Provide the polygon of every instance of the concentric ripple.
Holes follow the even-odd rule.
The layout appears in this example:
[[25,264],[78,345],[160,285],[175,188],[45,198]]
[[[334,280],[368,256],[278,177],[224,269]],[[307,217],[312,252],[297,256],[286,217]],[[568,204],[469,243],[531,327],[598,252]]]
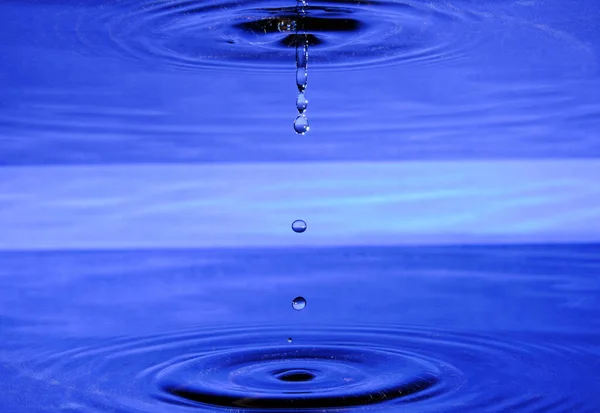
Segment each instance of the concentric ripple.
[[[263,69],[272,70],[293,68],[297,31],[299,27],[306,33],[312,65],[317,68],[353,68],[411,62],[430,63],[459,58],[469,51],[473,41],[474,25],[480,21],[474,12],[449,6],[442,2],[427,2],[407,0],[374,0],[363,2],[348,0],[310,1],[305,14],[298,13],[293,0],[287,1],[260,0],[238,1],[169,0],[137,1],[126,0],[113,5],[104,5],[95,11],[92,23],[100,23],[103,31],[106,35],[104,43],[126,56],[180,69],[193,69],[214,67],[250,70]],[[89,45],[95,49],[102,47],[96,41]]]
[[[330,327],[294,332],[294,344],[286,344],[284,332],[290,329],[283,326],[201,328],[136,339],[125,338],[93,347],[82,347],[54,354],[43,353],[32,367],[45,380],[78,390],[80,411],[148,412],[213,410],[219,408],[265,411],[272,409],[290,409],[316,412],[325,409],[350,409],[365,405],[382,411],[402,403],[402,411],[413,413],[473,411],[549,412],[588,412],[586,398],[566,390],[570,382],[587,369],[593,369],[593,354],[587,354],[580,349],[553,344],[542,345],[523,342],[506,342],[494,338],[457,332],[387,325],[379,327]],[[556,365],[569,365],[572,371],[554,371]]]
[[205,356],[194,357],[157,372],[157,381],[161,391],[172,397],[158,396],[165,400],[180,403],[182,399],[209,404],[234,407],[275,408],[309,408],[342,407],[370,404],[397,398],[407,398],[414,395],[432,395],[441,372],[434,364],[406,355],[388,351],[378,351],[338,346],[316,346],[312,347],[287,348],[270,347],[220,352]]

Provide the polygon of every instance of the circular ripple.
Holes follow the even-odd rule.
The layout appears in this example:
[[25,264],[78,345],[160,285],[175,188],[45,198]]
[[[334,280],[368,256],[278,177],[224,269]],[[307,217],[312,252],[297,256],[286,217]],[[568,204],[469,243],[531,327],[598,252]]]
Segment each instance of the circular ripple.
[[[354,68],[411,62],[430,63],[460,58],[470,49],[473,38],[474,26],[479,20],[473,12],[457,9],[442,2],[435,3],[406,0],[389,1],[373,0],[366,2],[347,0],[310,1],[303,18],[295,7],[286,6],[296,0],[276,2],[269,0],[232,1],[172,0],[134,2],[130,0],[118,3],[118,9],[105,5],[97,10],[93,18],[106,35],[105,42],[124,55],[179,69],[194,69],[215,67],[248,70],[264,69],[268,70],[287,69],[294,66],[294,49],[299,30],[308,42],[311,67],[320,68]],[[97,42],[90,47],[98,48]]]
[[220,352],[205,356],[193,357],[157,372],[157,384],[164,394],[158,395],[161,399],[179,404],[182,399],[195,402],[232,407],[275,408],[311,408],[344,407],[377,403],[381,401],[407,397],[418,394],[423,398],[427,394],[432,395],[441,372],[432,364],[414,357],[394,352],[331,346],[292,348],[259,348]]
[[204,327],[136,339],[127,338],[92,347],[81,346],[73,350],[41,354],[31,367],[39,379],[77,389],[78,405],[85,406],[81,411],[102,411],[159,413],[175,408],[179,411],[212,411],[216,408],[252,409],[256,411],[287,409],[321,412],[325,409],[348,409],[367,404],[373,409],[395,411],[400,403],[403,412],[414,413],[455,412],[451,406],[460,406],[460,411],[560,412],[583,411],[593,403],[577,394],[565,390],[581,379],[580,375],[593,374],[596,356],[580,349],[538,340],[535,345],[527,342],[511,342],[469,333],[390,325],[378,327],[371,325],[363,327],[329,327],[293,332],[296,344],[283,344],[289,328],[284,326]]

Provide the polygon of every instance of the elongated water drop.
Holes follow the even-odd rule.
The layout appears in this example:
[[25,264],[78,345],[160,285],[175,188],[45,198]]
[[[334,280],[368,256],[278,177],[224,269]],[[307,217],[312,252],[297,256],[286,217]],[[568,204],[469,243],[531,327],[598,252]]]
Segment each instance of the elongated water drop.
[[299,92],[303,92],[306,89],[307,85],[307,72],[306,68],[297,68],[296,75],[296,81]]
[[296,105],[298,111],[301,115],[306,109],[308,104],[308,101],[304,93],[299,93],[297,98]]
[[307,225],[305,221],[301,220],[295,220],[292,224],[292,228],[294,232],[298,233],[302,233],[307,230]]
[[304,35],[296,35],[296,41],[300,43],[296,46],[296,64],[297,68],[302,68],[307,69],[308,50],[307,37]]
[[308,120],[304,114],[302,114],[298,116],[294,122],[294,129],[298,134],[303,135],[310,129]]
[[304,297],[298,296],[292,302],[292,306],[295,310],[299,311],[304,309],[306,306],[306,301]]

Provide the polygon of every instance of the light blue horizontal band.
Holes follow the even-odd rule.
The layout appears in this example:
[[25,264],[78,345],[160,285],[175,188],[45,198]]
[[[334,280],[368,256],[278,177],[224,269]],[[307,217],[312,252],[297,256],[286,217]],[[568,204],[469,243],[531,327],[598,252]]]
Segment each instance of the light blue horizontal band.
[[[31,167],[0,168],[0,249],[188,248],[193,247],[262,247],[360,245],[433,244],[547,242],[600,242],[600,160],[567,160],[374,163],[275,163],[192,165],[150,165]],[[295,234],[289,226],[296,219],[304,219],[309,226],[305,233]]]

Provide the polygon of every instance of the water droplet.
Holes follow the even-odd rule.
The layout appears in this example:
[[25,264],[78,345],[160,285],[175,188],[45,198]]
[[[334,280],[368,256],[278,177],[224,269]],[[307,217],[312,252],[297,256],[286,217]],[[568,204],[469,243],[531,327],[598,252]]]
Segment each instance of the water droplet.
[[287,342],[290,343],[292,343],[293,339],[290,337],[291,338],[287,338]]
[[295,120],[293,125],[295,130],[297,134],[303,135],[308,132],[310,128],[308,120],[305,115],[301,114]]
[[305,69],[307,68],[308,52],[308,39],[306,35],[297,35],[296,38],[297,43],[296,52],[296,67]]
[[299,93],[297,99],[296,103],[297,111],[298,109],[299,113],[303,113],[306,109],[308,104],[308,100],[306,98],[304,93]]
[[292,228],[294,232],[298,233],[302,233],[307,230],[307,225],[305,221],[301,220],[295,220],[292,224]]
[[300,297],[296,297],[292,302],[292,305],[294,309],[298,311],[303,310],[306,306],[306,302],[305,298],[298,296]]
[[305,68],[299,67],[296,72],[296,80],[297,86],[299,91],[302,92],[306,89],[307,83],[307,69]]

